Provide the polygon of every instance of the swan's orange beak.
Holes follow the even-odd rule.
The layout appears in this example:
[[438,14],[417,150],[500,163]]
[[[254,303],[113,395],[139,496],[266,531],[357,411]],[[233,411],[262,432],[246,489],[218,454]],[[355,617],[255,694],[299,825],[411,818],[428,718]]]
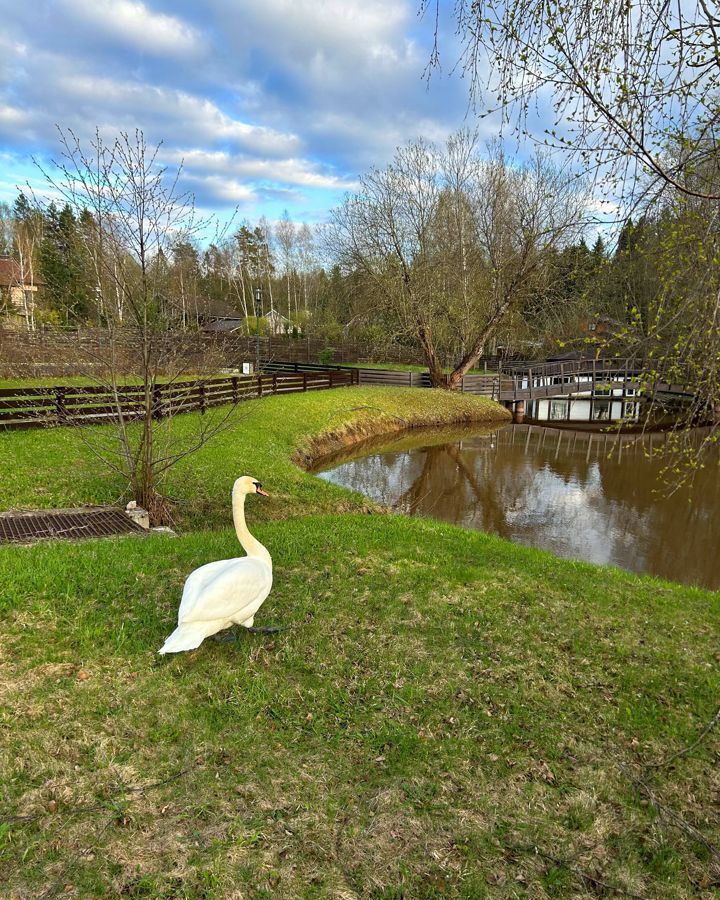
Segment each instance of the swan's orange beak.
[[269,497],[269,495],[265,490],[260,487],[256,487],[256,493],[263,496],[268,497]]

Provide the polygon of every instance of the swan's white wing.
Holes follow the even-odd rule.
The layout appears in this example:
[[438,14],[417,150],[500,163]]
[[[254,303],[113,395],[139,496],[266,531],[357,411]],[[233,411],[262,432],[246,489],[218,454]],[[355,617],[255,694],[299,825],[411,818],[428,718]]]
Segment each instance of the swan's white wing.
[[264,561],[249,557],[243,557],[238,559],[224,561],[224,565],[218,568],[188,602],[182,610],[181,623],[220,620],[231,620],[241,622],[253,615],[268,595],[272,585],[272,570]]
[[234,559],[214,561],[199,567],[189,574],[185,582],[178,614],[178,623],[182,622],[189,609],[193,607],[198,597],[215,576],[225,567],[238,561],[235,557]]

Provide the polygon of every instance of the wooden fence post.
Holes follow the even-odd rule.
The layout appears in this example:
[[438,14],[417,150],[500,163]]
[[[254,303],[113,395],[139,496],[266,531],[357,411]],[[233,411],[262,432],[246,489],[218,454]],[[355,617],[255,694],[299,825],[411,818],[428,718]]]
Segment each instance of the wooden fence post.
[[201,381],[199,384],[199,409],[201,414],[205,414],[206,408],[205,381]]
[[272,376],[272,393],[275,394],[277,393],[277,375],[275,372]]
[[262,377],[263,376],[259,375],[257,377],[257,384],[258,398],[262,398],[263,394],[263,390]]
[[160,385],[156,384],[153,386],[152,397],[152,417],[155,421],[162,417],[162,394]]
[[59,422],[65,422],[67,418],[66,395],[67,389],[63,387],[57,387],[55,390],[55,400],[56,414]]
[[232,393],[233,403],[235,406],[238,402],[238,378],[234,375],[231,379],[232,387]]

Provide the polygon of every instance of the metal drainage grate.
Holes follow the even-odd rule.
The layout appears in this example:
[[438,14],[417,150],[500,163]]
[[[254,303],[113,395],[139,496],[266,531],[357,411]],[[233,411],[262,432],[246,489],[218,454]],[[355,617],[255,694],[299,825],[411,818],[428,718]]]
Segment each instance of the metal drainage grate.
[[129,533],[148,533],[143,528],[128,517],[120,508],[97,508],[89,509],[19,512],[0,513],[0,543],[27,542],[44,539],[69,539],[90,538]]

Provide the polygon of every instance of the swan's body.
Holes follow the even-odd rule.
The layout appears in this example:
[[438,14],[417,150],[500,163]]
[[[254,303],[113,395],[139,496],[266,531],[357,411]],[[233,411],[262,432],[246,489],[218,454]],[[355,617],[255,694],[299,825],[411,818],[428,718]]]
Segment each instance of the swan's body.
[[165,642],[159,653],[164,654],[195,649],[208,637],[233,625],[241,625],[251,629],[256,613],[269,594],[272,586],[272,560],[266,548],[250,534],[245,522],[244,509],[245,496],[249,493],[263,493],[261,484],[246,475],[235,482],[232,495],[233,515],[237,535],[248,556],[208,563],[193,571],[186,580],[178,614],[178,626]]

